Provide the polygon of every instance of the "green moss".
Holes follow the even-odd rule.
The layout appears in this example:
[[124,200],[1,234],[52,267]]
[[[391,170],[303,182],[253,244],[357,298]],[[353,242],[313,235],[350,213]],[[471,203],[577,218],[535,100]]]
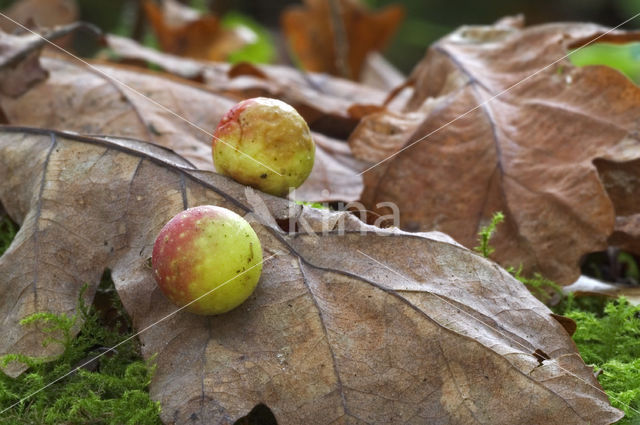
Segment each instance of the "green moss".
[[556,314],[565,315],[567,312],[576,310],[579,311],[590,312],[599,318],[604,316],[604,310],[607,304],[612,299],[607,296],[583,296],[575,297],[574,293],[569,293],[560,300],[560,302],[551,308]]
[[329,210],[331,209],[327,203],[312,202],[302,201],[297,201],[296,199],[295,203],[300,205],[304,205],[312,208],[319,209]]
[[17,227],[8,217],[0,215],[0,255],[2,255],[8,248],[11,243],[17,232]]
[[513,267],[508,267],[505,269],[526,286],[529,291],[537,298],[545,303],[551,300],[554,294],[562,296],[562,289],[559,285],[543,276],[539,273],[534,273],[533,276],[527,277],[522,274],[522,268],[521,265],[517,270]]
[[[561,294],[561,287],[543,276],[539,273],[535,273],[534,275],[529,277],[522,274],[522,266],[515,268],[510,266],[505,269],[525,285],[533,295],[545,303],[550,300],[554,293]],[[502,212],[495,212],[489,224],[481,228],[478,234],[478,245],[473,249],[487,259],[495,250],[490,244],[491,239],[495,233],[498,225],[504,221],[505,217]]]
[[501,212],[497,212],[493,214],[493,215],[490,223],[486,226],[482,227],[478,235],[479,246],[474,247],[474,250],[478,252],[486,258],[490,256],[495,250],[494,248],[490,246],[489,242],[496,230],[498,225],[504,221],[504,214]]
[[576,309],[571,309],[563,314],[577,321],[577,330],[573,337],[585,362],[603,371],[598,378],[605,392],[610,396],[612,405],[624,411],[626,416],[618,424],[630,425],[640,423],[640,390],[640,306],[634,306],[622,297],[614,301],[610,301],[605,307],[602,317],[592,312]]
[[[77,313],[71,316],[42,312],[34,314],[21,321],[22,326],[37,326],[48,335],[42,344],[60,344],[65,348],[60,358],[43,360],[20,355],[7,355],[0,358],[0,363],[4,366],[14,361],[22,362],[30,368],[16,380],[0,373],[0,411],[16,405],[2,414],[0,420],[1,425],[30,424],[152,425],[161,424],[159,417],[160,405],[149,398],[148,389],[154,370],[153,361],[145,362],[141,357],[138,343],[134,337],[110,352],[108,347],[112,347],[131,336],[131,324],[115,294],[110,277],[106,275],[96,297],[109,297],[114,301],[108,309],[112,314],[114,309],[118,313],[115,320],[84,303],[82,293],[79,298]],[[71,330],[83,323],[80,333],[73,339]],[[46,386],[80,366],[81,368],[47,387]],[[87,365],[81,366],[102,353],[106,354]]]

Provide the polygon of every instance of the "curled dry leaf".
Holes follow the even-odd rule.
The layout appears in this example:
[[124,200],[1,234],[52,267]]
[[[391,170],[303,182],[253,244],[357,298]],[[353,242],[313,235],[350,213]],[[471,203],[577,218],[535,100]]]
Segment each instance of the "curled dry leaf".
[[633,305],[640,305],[640,288],[636,285],[625,285],[606,282],[586,276],[582,275],[573,284],[563,287],[563,292],[567,294],[572,293],[577,297],[584,296],[593,296],[607,297],[613,299],[620,297],[624,297]]
[[[0,106],[9,124],[61,129],[86,134],[105,134],[146,140],[174,150],[200,169],[214,170],[211,153],[212,134],[223,114],[235,104],[234,100],[212,93],[206,86],[165,75],[119,65],[97,63],[90,68],[63,57],[48,57],[40,59],[51,77],[17,99],[0,97]],[[310,176],[298,192],[304,201],[352,201],[358,199],[362,188],[362,178],[356,174],[362,164],[352,157],[346,144],[315,133],[318,159]],[[128,88],[112,79],[123,82]]]
[[76,23],[45,32],[42,37],[29,32],[18,35],[8,34],[0,30],[0,94],[11,97],[19,97],[33,86],[47,78],[48,74],[46,70],[41,67],[39,60],[41,49],[47,44],[47,40],[56,40],[69,34],[79,29],[87,30],[99,34],[99,30],[91,25],[83,23]]
[[[401,117],[391,112],[382,112],[365,117],[350,139],[354,155],[374,164],[386,160],[364,174],[363,203],[373,210],[379,201],[395,202],[400,210],[402,226],[409,230],[439,230],[449,234],[464,245],[471,247],[477,243],[477,234],[496,211],[505,212],[506,220],[492,240],[496,259],[503,265],[523,265],[525,274],[536,271],[564,285],[575,281],[579,274],[579,260],[587,253],[604,249],[610,242],[638,251],[638,215],[640,211],[639,141],[640,89],[619,72],[604,66],[576,68],[566,59],[561,59],[568,51],[605,32],[604,28],[586,24],[553,24],[520,29],[516,20],[489,27],[464,27],[436,43],[413,72],[414,94]],[[640,38],[637,33],[615,33],[602,40],[613,42]]]
[[297,58],[306,70],[314,72],[324,72],[356,80],[360,79],[362,66],[370,52],[378,51],[385,47],[404,18],[404,8],[400,5],[390,5],[379,11],[370,11],[358,0],[305,0],[305,6],[291,6],[282,13],[281,22],[284,33]]
[[405,82],[406,78],[404,74],[390,63],[381,53],[375,51],[369,53],[366,58],[361,71],[361,77],[360,81],[362,84],[378,88],[387,91],[391,91]]
[[[0,132],[0,202],[21,227],[9,249],[0,259],[0,316],[4,318],[0,341],[0,352],[55,353],[53,345],[43,350],[38,332],[17,322],[34,311],[71,312],[83,283],[90,282],[89,295],[93,294],[104,268],[110,268],[117,291],[137,330],[155,324],[139,335],[145,358],[157,353],[157,371],[150,388],[152,397],[162,403],[162,419],[168,423],[227,424],[249,412],[259,402],[269,406],[280,424],[380,423],[595,424],[611,424],[622,415],[609,405],[590,368],[583,364],[569,335],[524,286],[502,269],[440,233],[412,234],[368,226],[347,213],[314,210],[254,191],[215,173],[197,170],[171,152],[133,140],[92,138],[35,129],[5,128]],[[185,208],[205,204],[224,206],[248,218],[262,242],[265,261],[259,287],[246,303],[226,315],[206,317],[175,310],[159,291],[147,266],[156,235],[166,221]],[[287,233],[259,217],[267,212],[278,220],[296,220],[304,232]]]
[[6,96],[15,97],[19,96],[25,92],[31,87],[41,81],[47,78],[47,72],[40,66],[39,57],[43,43],[41,39],[34,35],[28,35],[18,36],[0,32],[0,93]]
[[358,124],[361,116],[350,112],[351,108],[358,105],[382,105],[386,95],[384,91],[323,74],[305,73],[293,68],[274,65],[256,65],[241,63],[234,66],[225,63],[203,62],[179,58],[144,47],[132,40],[109,34],[107,38],[112,51],[122,60],[141,62],[145,65],[153,64],[172,74],[204,83],[215,92],[241,99],[260,96],[277,98],[290,104],[300,112],[312,129],[333,137],[346,138]]
[[350,202],[359,200],[363,187],[362,177],[356,173],[364,169],[364,162],[354,158],[350,150],[349,145],[339,140],[333,139],[318,133],[312,133],[316,146],[316,150],[314,166],[311,174],[303,185],[290,194],[290,199],[318,202],[324,202],[339,201]]
[[309,124],[312,129],[330,136],[346,139],[359,122],[361,117],[351,112],[351,108],[357,105],[381,105],[386,95],[383,91],[364,86],[350,81],[323,74],[304,73],[290,67],[273,65],[257,67],[249,64],[239,64],[229,69],[227,81],[209,77],[205,79],[207,85],[218,91],[245,98],[249,97],[264,96],[278,98],[294,106]]
[[218,17],[211,15],[201,15],[195,10],[187,7],[174,0],[163,0],[163,8],[158,7],[152,0],[145,0],[143,4],[145,13],[154,30],[163,51],[190,58],[225,61],[229,54],[245,46],[248,42],[241,34],[232,29],[223,28]]

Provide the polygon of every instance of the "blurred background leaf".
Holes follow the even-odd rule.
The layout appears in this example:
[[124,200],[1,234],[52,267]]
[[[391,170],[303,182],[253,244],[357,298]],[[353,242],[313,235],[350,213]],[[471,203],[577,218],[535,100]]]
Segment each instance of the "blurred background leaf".
[[[405,72],[409,72],[415,64],[424,54],[426,46],[461,25],[480,25],[491,24],[503,16],[520,14],[524,14],[527,25],[538,24],[548,22],[567,21],[597,22],[603,25],[615,26],[640,12],[640,0],[497,0],[490,2],[471,2],[464,0],[365,0],[369,5],[376,8],[395,3],[402,3],[407,8],[407,18],[394,40],[384,54],[390,62]],[[640,17],[621,28],[627,29],[640,28]]]
[[637,84],[640,83],[640,42],[633,42],[624,44],[602,43],[595,43],[578,50],[574,50],[569,57],[572,63],[577,66],[600,65],[605,65],[619,70]]
[[245,32],[251,41],[241,48],[231,53],[226,60],[232,63],[245,62],[256,63],[270,63],[274,61],[275,55],[274,41],[268,30],[253,19],[248,16],[236,11],[229,11],[223,16],[222,21],[223,27]]
[[[402,5],[406,11],[406,18],[385,50],[383,55],[406,75],[423,56],[427,47],[434,41],[461,25],[490,24],[506,15],[525,14],[527,25],[557,21],[589,21],[611,26],[617,25],[640,11],[640,0],[496,0],[492,2],[471,2],[466,0],[360,0],[374,11],[390,5]],[[288,57],[286,45],[280,33],[280,15],[287,6],[303,3],[295,0],[271,0],[267,2],[248,0],[182,0],[181,3],[203,13],[210,13],[221,18],[223,28],[229,29],[240,25],[254,34],[253,43],[249,43],[228,55],[227,60],[232,62],[247,61],[259,63],[272,62],[291,64],[293,60]],[[105,31],[133,38],[155,48],[159,44],[142,12],[141,1],[134,0],[0,0],[0,9],[4,10],[22,3],[37,3],[43,1],[48,4],[75,2],[80,19],[94,23]],[[636,65],[627,59],[617,59],[634,49],[630,48],[603,53],[627,70],[633,70]],[[640,27],[640,18],[627,24],[622,28],[631,29]],[[597,52],[596,58],[602,54]]]

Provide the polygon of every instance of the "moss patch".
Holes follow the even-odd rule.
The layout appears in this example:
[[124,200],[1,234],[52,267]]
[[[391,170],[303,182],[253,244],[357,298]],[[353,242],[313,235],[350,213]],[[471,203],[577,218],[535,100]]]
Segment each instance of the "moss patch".
[[577,330],[573,337],[586,364],[594,366],[595,370],[601,370],[598,379],[606,393],[610,396],[612,405],[624,411],[626,416],[617,424],[631,425],[640,423],[640,391],[640,306],[633,306],[624,297],[608,302],[600,315],[596,305],[589,305],[595,312],[582,309],[586,306],[576,306],[570,297],[561,313],[575,320],[577,324]]
[[[119,345],[113,351],[107,351],[131,335],[131,324],[116,295],[110,277],[106,274],[96,296],[97,300],[108,298],[112,301],[109,308],[84,305],[82,293],[79,299],[77,313],[72,316],[60,315],[44,312],[34,314],[20,321],[23,326],[38,325],[48,336],[42,344],[62,344],[65,352],[57,359],[50,361],[19,355],[7,355],[0,358],[0,363],[6,365],[14,360],[28,365],[30,369],[15,380],[0,372],[0,411],[16,405],[0,415],[0,425],[29,424],[161,425],[159,417],[160,405],[149,398],[148,389],[154,370],[153,362],[145,362],[141,357],[137,340],[133,338]],[[80,333],[73,339],[71,330],[83,323]],[[93,358],[103,353],[99,359],[89,362]],[[78,367],[82,368],[65,376]],[[118,314],[113,317],[114,308]]]
[[0,214],[0,256],[7,250],[16,234],[18,229],[16,225],[7,217]]
[[502,223],[505,217],[502,212],[497,212],[493,214],[493,215],[491,220],[489,224],[481,228],[478,234],[478,239],[479,245],[473,248],[474,250],[481,254],[483,257],[487,258],[496,250],[490,245],[490,241],[497,229],[498,224]]

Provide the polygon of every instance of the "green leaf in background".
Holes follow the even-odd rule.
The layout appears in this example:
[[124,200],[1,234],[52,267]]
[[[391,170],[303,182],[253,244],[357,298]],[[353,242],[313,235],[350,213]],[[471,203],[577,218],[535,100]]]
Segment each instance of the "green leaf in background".
[[233,28],[237,30],[246,31],[249,36],[255,36],[253,42],[230,54],[227,62],[234,63],[242,62],[259,63],[271,63],[275,56],[275,52],[273,40],[267,30],[261,25],[252,19],[240,13],[232,11],[224,15],[222,19],[222,25],[227,28]]
[[569,56],[570,61],[576,66],[604,65],[618,70],[631,79],[635,84],[640,84],[640,42],[633,42],[624,44],[602,43],[597,43],[572,51]]

